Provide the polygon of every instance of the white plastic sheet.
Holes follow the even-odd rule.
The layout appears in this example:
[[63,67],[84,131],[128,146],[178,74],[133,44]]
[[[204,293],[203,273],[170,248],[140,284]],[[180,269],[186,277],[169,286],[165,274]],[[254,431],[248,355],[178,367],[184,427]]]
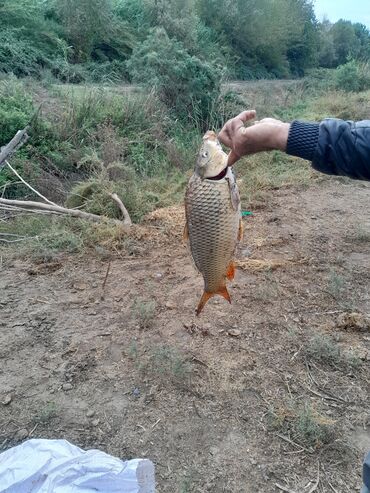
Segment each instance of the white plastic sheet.
[[85,451],[64,440],[39,440],[33,439],[0,454],[0,493],[144,493],[155,493],[154,466],[150,460],[137,459],[124,462],[98,450]]

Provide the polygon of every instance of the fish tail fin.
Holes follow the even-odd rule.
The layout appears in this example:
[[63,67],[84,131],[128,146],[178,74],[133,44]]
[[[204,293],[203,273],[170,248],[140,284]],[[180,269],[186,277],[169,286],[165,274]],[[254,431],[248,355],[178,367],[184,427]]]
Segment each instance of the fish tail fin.
[[214,292],[210,292],[204,291],[204,292],[196,310],[196,315],[199,316],[204,307],[209,300],[211,298],[215,296],[216,295],[220,295],[230,303],[231,303],[231,299],[228,291],[226,286],[222,286],[218,291]]

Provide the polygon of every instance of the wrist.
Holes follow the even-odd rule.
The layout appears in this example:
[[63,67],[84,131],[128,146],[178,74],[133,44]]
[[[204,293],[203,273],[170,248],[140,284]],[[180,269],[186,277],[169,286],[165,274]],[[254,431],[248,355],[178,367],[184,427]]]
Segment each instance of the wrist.
[[279,150],[283,152],[285,152],[287,148],[287,144],[290,130],[290,124],[288,123],[283,123],[281,122],[280,124],[276,126],[276,129],[273,136],[272,143],[273,147],[271,147],[275,150]]

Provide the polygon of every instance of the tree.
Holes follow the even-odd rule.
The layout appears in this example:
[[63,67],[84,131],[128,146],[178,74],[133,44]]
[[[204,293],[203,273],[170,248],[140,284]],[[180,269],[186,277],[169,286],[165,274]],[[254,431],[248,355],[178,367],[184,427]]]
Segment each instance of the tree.
[[212,106],[217,100],[220,94],[220,85],[221,73],[215,66],[189,54],[182,43],[171,39],[163,28],[157,28],[152,30],[147,38],[141,45],[136,47],[128,64],[133,81],[143,83],[155,89],[162,101],[182,118],[197,115],[201,123],[207,122]]
[[341,19],[331,27],[331,34],[335,48],[337,64],[341,65],[345,63],[350,58],[356,58],[359,56],[361,49],[361,44],[359,39],[356,35],[355,29],[353,25],[350,21],[346,21]]
[[317,64],[318,56],[319,39],[320,33],[312,2],[311,0],[291,0],[290,6],[291,18],[295,25],[299,25],[299,29],[289,42],[287,53],[291,71],[295,75],[303,76],[306,69]]
[[74,0],[55,0],[55,8],[59,19],[64,29],[67,40],[72,44],[74,51],[74,61],[79,62],[88,61],[91,57],[104,60],[118,58],[123,58],[130,54],[135,44],[135,38],[132,32],[125,23],[120,23],[114,14],[112,0],[80,0],[77,2]]
[[11,72],[18,76],[37,75],[42,67],[51,67],[56,59],[62,58],[67,48],[56,23],[44,17],[45,5],[41,0],[0,0],[0,72]]
[[355,34],[360,43],[360,47],[359,58],[367,62],[370,58],[370,32],[366,26],[360,23],[354,23],[353,26]]

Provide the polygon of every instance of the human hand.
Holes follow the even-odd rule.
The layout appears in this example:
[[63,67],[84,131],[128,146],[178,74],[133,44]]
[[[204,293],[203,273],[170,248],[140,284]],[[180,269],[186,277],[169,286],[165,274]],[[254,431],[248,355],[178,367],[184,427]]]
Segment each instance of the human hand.
[[252,126],[246,127],[243,125],[247,122],[253,120],[256,116],[255,110],[249,110],[241,113],[237,116],[226,123],[218,135],[220,142],[231,149],[228,160],[228,165],[231,166],[243,156],[252,154],[264,151],[277,150],[285,151],[289,134],[290,124],[284,123],[276,119],[268,118],[255,122]]

